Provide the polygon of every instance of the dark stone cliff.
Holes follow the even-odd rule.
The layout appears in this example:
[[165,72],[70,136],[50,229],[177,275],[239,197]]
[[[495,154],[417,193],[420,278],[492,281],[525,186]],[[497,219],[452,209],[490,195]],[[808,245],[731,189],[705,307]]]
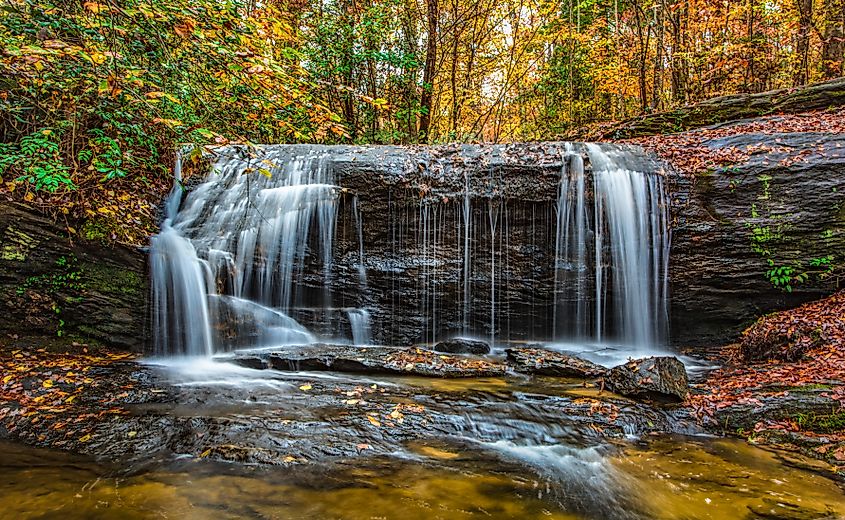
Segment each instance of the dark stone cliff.
[[[473,261],[469,320],[475,330],[491,333],[490,300],[495,300],[499,309],[493,322],[497,335],[515,337],[548,337],[552,317],[555,208],[563,145],[552,143],[484,147],[379,148],[374,152],[339,154],[333,163],[340,184],[357,194],[363,225],[368,288],[361,298],[353,268],[358,262],[356,226],[349,203],[341,207],[336,257],[345,274],[336,286],[337,300],[348,306],[366,305],[374,299],[392,302],[384,316],[374,316],[375,329],[388,328],[391,336],[409,342],[459,332],[465,310],[462,299],[460,227],[466,176],[472,196]],[[737,165],[704,172],[692,178],[666,168],[671,199],[672,249],[670,264],[671,296],[671,342],[676,345],[709,345],[733,340],[740,331],[760,315],[821,297],[838,288],[845,255],[845,136],[834,134],[794,133],[790,134],[747,134],[707,141],[709,149],[737,150]],[[507,231],[492,239],[498,269],[495,293],[490,291],[491,218],[494,226],[506,226]],[[441,248],[435,252],[419,250],[427,241],[420,236],[434,237]],[[446,272],[453,273],[439,288],[432,285]],[[643,170],[656,167],[643,158]],[[434,306],[437,320],[426,319]]]
[[[693,179],[676,175],[673,190],[673,232],[670,268],[672,287],[671,317],[674,342],[685,344],[709,344],[733,340],[741,330],[762,314],[795,306],[831,293],[841,285],[842,267],[845,263],[845,136],[837,134],[794,133],[790,134],[746,134],[712,140],[706,143],[709,149],[734,149],[743,159],[733,166],[700,174]],[[791,279],[774,286],[776,272],[770,276],[766,272],[777,269]]]
[[[550,337],[554,311],[554,269],[556,210],[562,159],[567,147],[561,142],[494,146],[372,147],[333,147],[330,167],[343,190],[338,213],[329,311],[319,304],[327,300],[321,276],[305,277],[314,298],[306,298],[293,316],[306,324],[331,323],[324,331],[350,335],[343,311],[355,306],[371,308],[375,339],[400,344],[441,339],[461,332],[465,324],[478,335],[531,339]],[[828,264],[841,265],[845,256],[845,136],[829,134],[745,135],[709,141],[711,149],[738,149],[738,164],[689,178],[643,156],[638,170],[664,169],[670,191],[672,231],[671,278],[671,342],[677,345],[707,345],[730,340],[759,315],[829,294],[839,283],[836,272],[828,273]],[[146,337],[146,266],[142,252],[67,239],[62,227],[17,205],[0,205],[0,333],[7,335],[45,334],[66,340],[95,340],[133,349],[141,348]],[[471,273],[465,286],[463,273],[465,191],[469,186]],[[783,289],[775,287],[767,271],[778,268],[789,273]],[[359,223],[364,247],[364,278],[360,274]]]
[[27,337],[37,337],[40,344],[93,341],[134,350],[142,350],[147,333],[145,324],[146,278],[146,260],[143,253],[120,246],[108,246],[96,241],[87,242],[78,238],[70,240],[64,227],[19,205],[0,203],[0,333],[5,341],[26,343]]

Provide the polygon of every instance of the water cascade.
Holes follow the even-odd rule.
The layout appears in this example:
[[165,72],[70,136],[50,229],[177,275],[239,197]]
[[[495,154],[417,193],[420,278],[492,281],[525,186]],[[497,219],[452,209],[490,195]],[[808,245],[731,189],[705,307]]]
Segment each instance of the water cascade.
[[351,328],[352,337],[354,345],[363,346],[372,344],[370,318],[369,312],[364,309],[350,309],[347,312]]
[[[168,216],[159,235],[151,241],[151,257],[156,352],[203,355],[237,346],[270,346],[295,342],[311,342],[313,337],[285,313],[293,306],[313,297],[299,283],[314,251],[325,283],[331,270],[332,245],[339,188],[333,185],[325,167],[324,155],[317,153],[299,154],[295,148],[267,147],[256,151],[243,148],[230,148],[220,153],[208,178],[188,194],[178,213]],[[218,294],[233,296],[229,299],[213,298]],[[253,339],[244,345],[244,337]]]
[[[626,150],[606,151],[596,144],[587,144],[586,148],[592,174],[592,209],[588,197],[588,185],[582,156],[569,146],[564,156],[557,209],[554,334],[556,338],[603,341],[611,324],[616,332],[613,341],[643,349],[653,348],[665,341],[667,323],[668,259],[669,248],[667,202],[662,178],[658,175],[645,175],[629,166],[636,163],[636,157]],[[607,301],[612,286],[613,301]]]
[[151,245],[154,338],[157,353],[200,355],[246,348],[271,348],[322,341],[403,346],[415,342],[434,342],[459,335],[481,337],[496,345],[512,340],[538,340],[589,343],[607,342],[645,350],[665,343],[667,329],[668,203],[658,165],[636,148],[551,142],[537,157],[515,156],[504,146],[465,146],[445,158],[438,148],[281,146],[226,146],[213,151],[211,172],[200,183],[185,191],[179,181],[167,203],[167,217]]

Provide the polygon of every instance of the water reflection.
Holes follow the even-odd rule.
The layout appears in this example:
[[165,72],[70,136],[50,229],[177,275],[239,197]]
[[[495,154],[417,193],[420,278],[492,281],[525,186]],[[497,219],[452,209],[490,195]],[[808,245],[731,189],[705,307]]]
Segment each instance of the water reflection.
[[416,443],[408,446],[408,456],[281,468],[221,464],[203,460],[183,460],[128,476],[114,476],[122,469],[99,466],[76,456],[0,443],[0,518],[124,519],[171,518],[389,519],[524,518],[578,519],[603,518],[712,519],[735,518],[843,518],[845,507],[842,490],[828,478],[783,464],[774,454],[731,440],[661,437],[603,448],[574,449],[563,446],[530,446],[511,441],[485,444]]

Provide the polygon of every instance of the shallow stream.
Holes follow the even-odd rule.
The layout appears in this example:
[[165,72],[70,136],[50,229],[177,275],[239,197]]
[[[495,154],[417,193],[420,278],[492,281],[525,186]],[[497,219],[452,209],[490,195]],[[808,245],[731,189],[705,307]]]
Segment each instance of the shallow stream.
[[[0,442],[0,518],[123,519],[143,518],[380,519],[542,518],[563,519],[638,519],[845,518],[845,496],[840,484],[811,467],[815,463],[739,441],[699,435],[646,434],[652,421],[676,420],[622,399],[565,379],[502,378],[455,380],[395,377],[363,378],[338,374],[286,373],[252,370],[208,362],[210,366],[154,366],[162,383],[169,379],[180,391],[171,408],[156,413],[206,422],[191,423],[198,442],[259,446],[258,450],[290,450],[291,456],[282,466],[220,461],[216,454],[191,456],[176,452],[137,459],[130,465],[110,465],[63,453]],[[403,420],[389,421],[397,403]],[[149,432],[141,431],[128,442],[139,441]]]

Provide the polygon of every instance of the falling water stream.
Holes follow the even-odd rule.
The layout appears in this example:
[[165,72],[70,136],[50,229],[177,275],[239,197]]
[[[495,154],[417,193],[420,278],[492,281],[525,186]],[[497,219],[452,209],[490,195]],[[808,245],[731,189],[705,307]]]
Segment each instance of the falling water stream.
[[[323,319],[347,319],[345,326],[323,327],[346,336],[345,341],[391,341],[383,325],[374,334],[361,328],[371,323],[370,314],[377,310],[382,322],[391,320],[389,289],[368,285],[367,248],[364,229],[368,219],[391,221],[400,217],[401,235],[384,236],[402,262],[418,262],[415,268],[404,267],[402,284],[415,286],[422,340],[433,343],[457,334],[487,338],[492,345],[512,339],[511,292],[524,281],[514,277],[514,248],[528,246],[514,241],[512,218],[522,209],[500,195],[477,196],[469,170],[463,171],[463,193],[452,202],[436,202],[420,197],[417,215],[365,215],[363,193],[351,194],[351,216],[355,243],[354,278],[337,264],[334,247],[343,189],[334,173],[331,147],[264,146],[255,149],[228,146],[217,150],[210,175],[198,185],[184,193],[179,179],[167,202],[168,212],[160,234],[151,241],[151,263],[155,349],[161,355],[208,355],[248,346],[243,337],[255,337],[254,347],[281,346],[258,343],[255,318],[241,306],[231,306],[229,296],[250,301],[290,317],[304,309],[324,309]],[[552,317],[547,337],[520,337],[567,343],[619,345],[626,356],[658,350],[666,343],[668,327],[667,299],[669,239],[666,192],[661,174],[648,170],[648,163],[628,148],[566,144],[562,155],[559,188],[554,220],[548,223],[555,244],[550,269],[554,272]],[[334,286],[357,282],[360,311],[335,313]],[[452,298],[437,291],[453,279],[461,290]],[[301,340],[301,326],[291,323],[292,337]],[[490,166],[488,183],[497,183],[496,169]],[[548,260],[528,257],[528,262],[540,265]],[[455,222],[456,233],[447,233],[449,221]],[[443,323],[451,320],[457,324],[451,329]]]

